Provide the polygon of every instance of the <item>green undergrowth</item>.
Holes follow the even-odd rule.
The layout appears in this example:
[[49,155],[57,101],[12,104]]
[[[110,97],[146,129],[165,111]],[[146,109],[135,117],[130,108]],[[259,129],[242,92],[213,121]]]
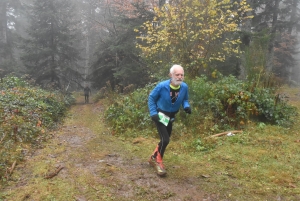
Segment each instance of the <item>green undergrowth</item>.
[[[184,153],[180,161],[177,156],[171,153],[171,161],[176,159],[175,163],[188,164],[190,169],[187,174],[197,177],[201,183],[204,190],[211,192],[220,192],[222,199],[233,200],[273,200],[277,199],[288,200],[298,200],[300,191],[299,172],[299,159],[300,155],[299,148],[299,119],[295,119],[292,127],[281,127],[277,125],[268,125],[264,123],[251,123],[240,133],[230,136],[212,137],[202,136],[178,139],[173,143],[174,150],[178,149],[183,150]],[[297,110],[300,108],[300,97],[298,97],[298,88],[292,89],[286,87],[280,91],[290,98],[289,104]]]
[[[208,119],[195,128],[185,124],[183,120],[175,121],[170,143],[165,153],[164,162],[169,176],[162,178],[167,185],[175,181],[180,184],[189,180],[200,189],[208,195],[216,195],[218,200],[243,200],[247,201],[274,200],[299,200],[300,189],[299,160],[300,154],[299,149],[300,137],[299,139],[300,122],[296,118],[293,126],[285,127],[259,122],[250,121],[242,131],[229,136],[212,137],[212,129],[208,135],[205,126],[212,124]],[[117,133],[113,127],[109,127],[104,121],[106,117],[105,111],[111,106],[112,99],[103,99],[99,103],[87,105],[83,107],[74,106],[64,125],[66,127],[75,125],[78,127],[83,126],[90,129],[98,136],[86,144],[83,151],[79,150],[68,154],[62,142],[55,139],[45,143],[41,154],[33,159],[26,162],[26,167],[31,170],[32,177],[28,177],[27,184],[16,189],[7,190],[1,195],[0,199],[16,200],[80,200],[80,195],[89,200],[121,200],[118,196],[110,193],[112,189],[122,185],[122,183],[112,183],[100,184],[89,171],[85,171],[83,167],[74,164],[75,159],[88,166],[86,157],[90,157],[94,161],[99,161],[113,149],[127,160],[138,158],[146,162],[158,142],[158,135],[153,123],[149,119],[146,123],[145,128],[137,132],[133,126],[122,133]],[[64,161],[68,174],[60,173],[61,175],[52,180],[46,180],[41,176],[60,162]],[[300,97],[297,96],[299,89],[286,87],[279,90],[290,98],[288,102],[296,110],[300,110]],[[132,183],[132,189],[135,189],[137,200],[145,200],[142,196],[152,193],[151,187],[140,189]],[[106,171],[94,171],[98,178],[104,179],[108,178],[111,172],[118,171],[118,167],[108,166]],[[12,182],[16,182],[22,177],[17,170],[12,176]],[[157,194],[152,194],[152,200],[163,199]],[[179,113],[179,118],[192,118],[183,113]],[[73,132],[77,135],[85,135],[85,133]],[[102,146],[98,146],[103,141],[107,142]],[[198,112],[193,109],[193,115]],[[215,134],[221,130],[215,130]],[[133,132],[130,136],[129,130]],[[168,196],[172,199],[172,194]],[[57,157],[48,157],[52,155]]]
[[[39,152],[33,157],[27,156],[27,160],[18,164],[16,169],[7,182],[6,186],[1,187],[5,190],[0,193],[0,200],[77,200],[85,199],[90,200],[114,200],[110,193],[108,185],[101,184],[95,180],[93,169],[98,167],[91,163],[91,169],[84,169],[88,165],[86,159],[88,157],[93,158],[96,162],[104,157],[108,152],[103,146],[99,147],[99,138],[88,142],[84,143],[84,147],[70,150],[64,138],[57,138],[55,137],[41,143],[41,149],[35,151]],[[101,123],[101,105],[98,110],[93,112],[92,105],[86,105],[83,107],[77,107],[76,105],[71,107],[67,114],[63,124],[51,132],[52,136],[62,136],[62,127],[69,127],[71,140],[73,136],[85,138],[87,132],[95,132],[106,137],[105,130],[105,125]],[[59,173],[61,177],[56,177],[53,179],[44,179],[45,176],[61,166],[65,168]],[[82,102],[84,102],[83,98],[75,92],[74,96]],[[16,187],[14,185],[20,181],[26,184]],[[83,131],[79,130],[83,127],[88,128],[92,131],[87,129]],[[107,140],[112,139],[107,134]]]
[[47,131],[48,130],[57,128],[57,124],[61,124],[69,106],[75,101],[70,95],[63,94],[58,91],[46,91],[40,88],[31,85],[23,79],[12,76],[9,76],[1,79],[0,84],[0,145],[0,180],[5,182],[10,175],[10,172],[14,162],[18,162],[22,160],[23,156],[33,147],[38,147],[40,143],[48,138]]
[[[192,107],[192,115],[185,114],[182,110],[177,114],[170,143],[165,154],[166,165],[170,174],[183,179],[187,177],[197,178],[202,189],[208,192],[219,194],[222,199],[231,200],[272,200],[276,199],[295,200],[299,199],[300,187],[298,168],[300,153],[298,149],[300,141],[298,132],[300,123],[298,116],[300,101],[297,90],[286,87],[275,89],[254,88],[252,83],[244,83],[232,77],[227,77],[215,82],[208,81],[204,76],[193,81],[188,81],[190,88],[190,100]],[[150,85],[129,95],[114,98],[106,111],[105,116],[114,134],[125,141],[138,137],[143,137],[147,139],[157,139],[157,131],[149,116],[147,106],[147,96],[154,85]],[[212,135],[226,131],[234,130],[242,131],[228,136],[212,137]],[[137,153],[142,157],[147,157],[149,150],[139,146]]]
[[[187,115],[181,109],[176,117],[176,123],[184,133],[190,132],[195,133],[201,130],[202,134],[209,135],[226,130],[243,129],[252,122],[258,123],[261,122],[271,125],[277,125],[286,128],[292,126],[298,114],[294,106],[288,104],[285,96],[277,92],[277,89],[259,88],[253,86],[253,83],[242,82],[234,77],[231,76],[227,77],[222,77],[215,81],[210,81],[205,77],[200,77],[193,80],[188,80],[190,96],[190,102],[192,109],[192,115]],[[131,93],[126,95],[116,96],[110,99],[112,104],[107,109],[105,117],[115,133],[130,137],[139,136],[142,129],[145,136],[149,134],[149,130],[153,126],[148,122],[151,122],[147,104],[148,95],[155,85],[155,83],[146,86]]]

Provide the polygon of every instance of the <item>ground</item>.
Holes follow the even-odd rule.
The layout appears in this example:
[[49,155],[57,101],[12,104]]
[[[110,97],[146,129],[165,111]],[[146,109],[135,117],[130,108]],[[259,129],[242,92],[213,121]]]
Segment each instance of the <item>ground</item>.
[[[168,173],[166,177],[159,177],[147,161],[158,140],[154,137],[140,137],[144,135],[129,139],[122,136],[115,136],[103,119],[104,105],[102,101],[96,103],[84,104],[83,95],[70,110],[69,114],[61,126],[51,133],[52,137],[38,148],[32,151],[23,147],[18,150],[25,153],[25,160],[17,164],[10,177],[7,186],[0,186],[0,201],[70,200],[75,201],[99,200],[108,201],[151,201],[157,200],[180,201],[193,201],[260,200],[299,200],[299,178],[297,170],[288,167],[299,167],[288,157],[298,159],[299,142],[298,125],[292,130],[283,129],[278,133],[278,127],[265,127],[266,133],[261,132],[262,128],[254,128],[242,138],[236,138],[250,143],[251,150],[241,150],[245,145],[241,143],[235,143],[233,147],[229,146],[220,146],[218,150],[212,153],[209,157],[217,159],[215,164],[207,159],[206,154],[195,158],[196,162],[189,160],[188,164],[183,164],[188,154],[177,154],[181,152],[175,144],[179,138],[173,135],[167,150],[167,159],[174,159],[165,161]],[[250,156],[254,156],[253,161],[258,161],[255,154],[248,153],[262,153],[263,158],[271,159],[261,161],[261,167],[271,167],[271,169],[263,169],[259,172],[256,165],[247,167],[234,162],[246,155],[251,163]],[[287,98],[291,104],[300,108],[299,102],[300,98],[299,89],[292,89],[279,91],[283,98]],[[268,180],[261,180],[259,176],[269,172]],[[223,143],[228,142],[231,146],[233,141],[221,139]],[[251,146],[252,142],[260,146]]]
[[[201,188],[201,184],[198,179],[187,176],[179,179],[172,173],[172,169],[176,169],[181,167],[167,167],[168,173],[166,177],[159,177],[155,172],[154,168],[149,165],[146,158],[141,158],[135,157],[131,149],[126,150],[126,143],[108,135],[103,127],[97,131],[92,131],[91,125],[82,123],[81,119],[90,114],[95,115],[94,118],[104,110],[101,103],[83,104],[81,98],[78,104],[71,108],[70,114],[63,126],[52,134],[53,136],[43,147],[33,152],[28,153],[24,162],[17,165],[8,187],[5,190],[5,200],[75,200],[79,201],[94,200],[134,200],[138,201],[143,200],[193,201],[209,201],[218,200],[217,194],[213,195],[205,194]],[[137,143],[143,143],[143,138],[132,141],[132,146]],[[94,121],[101,125],[102,121]],[[46,179],[46,178],[52,175],[53,177]]]

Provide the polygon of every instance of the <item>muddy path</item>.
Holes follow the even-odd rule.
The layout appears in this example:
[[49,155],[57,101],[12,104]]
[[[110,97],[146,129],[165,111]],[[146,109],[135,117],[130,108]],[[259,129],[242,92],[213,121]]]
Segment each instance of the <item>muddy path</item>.
[[[112,200],[125,201],[129,200],[133,201],[150,200],[187,201],[208,201],[219,200],[217,195],[211,195],[205,194],[201,188],[201,183],[199,179],[187,176],[179,179],[170,170],[181,167],[167,167],[168,175],[162,178],[156,175],[155,170],[148,163],[146,158],[135,157],[134,152],[126,150],[126,146],[135,146],[136,142],[131,144],[123,141],[108,134],[105,125],[102,125],[101,119],[97,115],[103,111],[103,107],[100,102],[96,104],[78,104],[71,109],[70,114],[63,126],[58,130],[53,132],[53,136],[43,147],[30,154],[28,153],[24,162],[18,165],[11,180],[5,190],[5,200],[75,200],[79,201],[96,200]],[[89,115],[95,115],[90,118],[94,121],[90,125],[99,124],[101,129],[96,130],[92,128],[87,124],[82,123],[82,118],[88,118]],[[61,169],[56,175],[49,179],[44,178],[59,169]]]

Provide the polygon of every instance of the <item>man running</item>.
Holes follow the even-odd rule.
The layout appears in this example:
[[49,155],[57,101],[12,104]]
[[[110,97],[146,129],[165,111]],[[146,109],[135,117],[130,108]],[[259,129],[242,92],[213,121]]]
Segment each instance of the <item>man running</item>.
[[184,78],[184,72],[183,68],[179,65],[173,65],[170,69],[169,76],[172,78],[158,83],[149,95],[148,100],[148,106],[150,113],[151,119],[155,122],[160,138],[160,142],[159,142],[149,160],[150,165],[155,167],[158,175],[162,176],[166,174],[166,171],[163,164],[163,159],[164,153],[166,148],[169,143],[172,130],[172,125],[175,119],[175,115],[179,110],[182,105],[186,113],[191,114],[191,109],[188,100],[189,97],[188,92],[188,85],[183,82]]

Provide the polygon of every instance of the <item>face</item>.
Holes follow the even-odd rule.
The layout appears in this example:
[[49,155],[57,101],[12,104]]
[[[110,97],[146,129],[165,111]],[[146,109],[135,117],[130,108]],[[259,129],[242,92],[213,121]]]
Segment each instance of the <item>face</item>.
[[172,85],[177,86],[179,86],[182,82],[184,79],[184,70],[181,68],[175,68],[173,73],[171,75],[170,73],[171,79],[171,81]]

